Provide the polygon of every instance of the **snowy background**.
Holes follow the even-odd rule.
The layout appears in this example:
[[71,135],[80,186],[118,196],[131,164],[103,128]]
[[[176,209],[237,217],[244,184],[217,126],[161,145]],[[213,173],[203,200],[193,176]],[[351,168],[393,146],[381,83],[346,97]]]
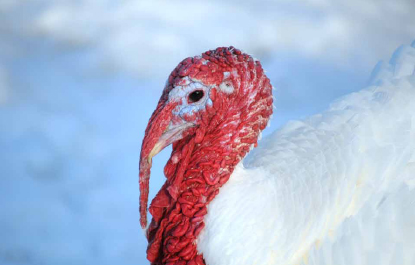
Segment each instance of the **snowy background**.
[[[409,44],[415,37],[415,2],[402,0],[338,1],[320,0],[298,1],[244,0],[216,1],[154,0],[150,1],[58,0],[0,0],[0,264],[148,264],[145,258],[146,241],[139,227],[138,204],[138,162],[140,146],[147,121],[155,107],[168,74],[184,58],[221,46],[234,45],[261,60],[274,86],[277,110],[267,134],[291,119],[297,119],[324,110],[333,99],[364,87],[375,64],[380,60],[387,60],[400,44]],[[162,170],[171,150],[165,150],[154,161],[150,197],[154,196],[164,179]]]

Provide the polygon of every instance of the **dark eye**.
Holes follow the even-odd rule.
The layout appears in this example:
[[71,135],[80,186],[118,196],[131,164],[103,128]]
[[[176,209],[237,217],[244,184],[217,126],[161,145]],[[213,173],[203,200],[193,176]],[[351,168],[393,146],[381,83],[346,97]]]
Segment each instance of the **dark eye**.
[[199,101],[204,95],[204,94],[203,90],[197,90],[193,91],[193,92],[189,94],[188,101],[190,103],[194,103]]

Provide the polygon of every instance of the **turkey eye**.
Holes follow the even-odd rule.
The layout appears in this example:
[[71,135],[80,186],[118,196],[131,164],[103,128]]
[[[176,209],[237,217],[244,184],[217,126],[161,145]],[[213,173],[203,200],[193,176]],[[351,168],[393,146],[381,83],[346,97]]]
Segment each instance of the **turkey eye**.
[[188,99],[189,103],[194,103],[199,101],[204,95],[204,94],[203,90],[196,90],[189,94],[189,95]]

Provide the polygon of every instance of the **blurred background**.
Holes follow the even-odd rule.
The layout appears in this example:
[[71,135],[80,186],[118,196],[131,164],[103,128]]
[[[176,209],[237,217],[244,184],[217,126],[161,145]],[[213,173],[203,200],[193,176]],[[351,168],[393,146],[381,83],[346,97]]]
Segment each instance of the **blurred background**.
[[[140,147],[147,121],[155,107],[168,74],[182,59],[221,46],[233,45],[260,59],[275,88],[276,109],[268,134],[291,119],[299,119],[324,110],[333,99],[362,88],[368,83],[371,71],[379,60],[387,60],[400,44],[409,44],[415,37],[415,2],[411,0],[351,0],[347,1],[315,0],[190,1],[154,0],[150,1],[68,0],[0,0],[0,264],[148,264],[145,258],[146,240],[139,226],[138,201],[138,163]],[[154,160],[150,197],[154,196],[164,181],[162,170],[170,152],[169,147]]]

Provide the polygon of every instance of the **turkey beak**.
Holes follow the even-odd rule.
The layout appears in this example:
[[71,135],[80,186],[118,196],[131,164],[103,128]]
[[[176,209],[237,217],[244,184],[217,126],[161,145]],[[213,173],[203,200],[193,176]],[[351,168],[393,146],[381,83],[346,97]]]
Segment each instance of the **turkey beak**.
[[167,128],[162,134],[159,139],[154,146],[147,158],[149,164],[151,164],[151,159],[155,156],[166,147],[172,143],[176,141],[181,139],[182,133],[184,130],[192,126],[193,125],[188,123],[185,123],[174,126],[170,124]]
[[194,126],[194,124],[185,121],[179,117],[173,115],[172,111],[178,104],[173,102],[171,103],[167,102],[166,104],[160,103],[152,115],[147,126],[142,144],[140,158],[139,180],[140,192],[140,223],[142,228],[145,229],[147,225],[147,208],[149,188],[149,181],[152,162],[152,158],[167,146],[176,141],[181,139],[185,130],[190,127]]

